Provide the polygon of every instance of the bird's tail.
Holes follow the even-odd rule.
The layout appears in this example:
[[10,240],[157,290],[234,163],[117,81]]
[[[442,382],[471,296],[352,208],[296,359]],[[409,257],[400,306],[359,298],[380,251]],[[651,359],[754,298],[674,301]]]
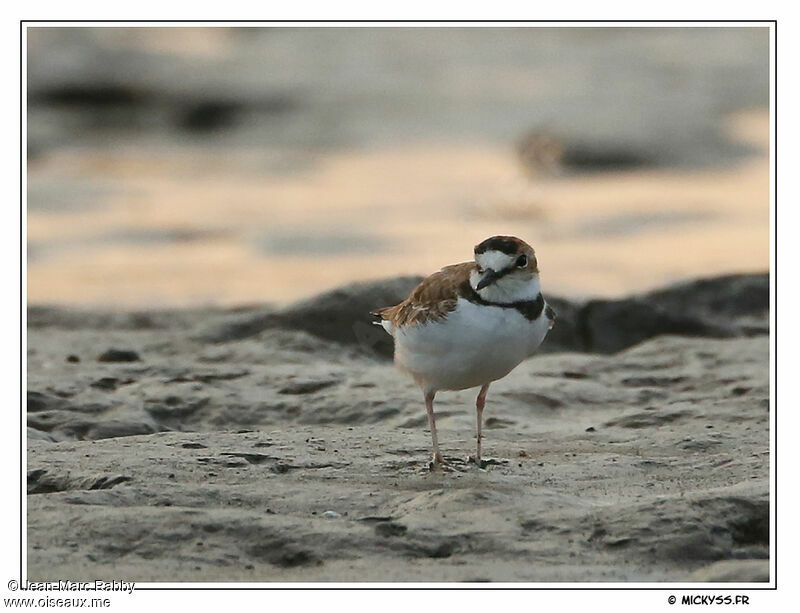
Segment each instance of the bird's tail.
[[394,327],[390,320],[391,319],[386,318],[384,314],[393,307],[385,307],[369,312],[375,319],[372,323],[375,325],[382,327],[385,331],[391,335],[394,335]]
[[392,307],[383,307],[369,312],[375,319],[372,323],[379,326],[383,326],[382,321],[383,323],[383,313]]

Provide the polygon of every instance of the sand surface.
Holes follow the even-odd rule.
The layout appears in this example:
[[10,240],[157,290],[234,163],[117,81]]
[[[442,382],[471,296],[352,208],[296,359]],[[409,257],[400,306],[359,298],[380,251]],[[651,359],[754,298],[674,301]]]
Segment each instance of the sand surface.
[[[118,313],[32,308],[28,316],[28,575],[31,580],[101,578],[146,581],[769,581],[769,338],[764,327],[764,295],[751,307],[742,296],[732,301],[741,311],[726,323],[721,305],[709,311],[726,332],[717,337],[654,335],[615,353],[572,350],[563,336],[491,388],[487,402],[484,455],[491,460],[484,470],[463,462],[475,446],[473,391],[441,393],[437,405],[440,442],[453,470],[431,474],[427,466],[431,445],[421,395],[372,344],[331,340],[287,324],[317,303],[334,314],[328,295],[281,313],[248,309]],[[614,305],[571,305],[586,326]],[[375,301],[376,289],[352,286],[339,293]],[[405,290],[409,280],[382,285],[381,299]],[[695,285],[658,296],[690,291],[702,303]],[[569,327],[570,310],[562,303],[563,327]],[[733,289],[745,287],[740,280],[722,280]]]

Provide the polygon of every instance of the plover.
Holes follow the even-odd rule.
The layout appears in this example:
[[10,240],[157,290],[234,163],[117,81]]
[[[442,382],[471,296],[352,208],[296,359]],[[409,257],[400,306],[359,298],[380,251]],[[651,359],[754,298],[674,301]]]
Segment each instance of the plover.
[[474,460],[480,467],[483,411],[489,385],[508,374],[538,348],[555,322],[555,313],[542,297],[537,261],[533,248],[519,238],[508,236],[492,236],[474,247],[474,261],[447,266],[423,280],[402,303],[371,312],[386,331],[395,338],[394,362],[399,369],[409,374],[423,391],[433,445],[432,469],[442,464],[435,423],[434,400],[436,393],[443,390],[459,390],[481,387],[476,399],[477,419],[477,445]]

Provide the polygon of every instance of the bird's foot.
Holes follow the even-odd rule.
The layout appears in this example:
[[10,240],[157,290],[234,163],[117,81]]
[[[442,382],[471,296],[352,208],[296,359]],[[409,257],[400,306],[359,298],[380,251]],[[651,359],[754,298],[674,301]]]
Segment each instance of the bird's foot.
[[432,472],[442,469],[445,465],[442,456],[438,453],[434,453],[429,463],[429,470]]
[[468,455],[466,461],[467,464],[475,464],[478,469],[484,469],[486,465],[485,461],[479,457],[472,455]]
[[436,457],[433,457],[428,466],[431,473],[436,471],[447,472],[464,472],[466,463],[463,459],[454,457],[441,458],[437,461]]
[[432,460],[429,463],[428,467],[430,472],[445,472],[450,473],[456,471],[456,468],[451,465],[450,463],[442,461],[443,462],[436,462]]

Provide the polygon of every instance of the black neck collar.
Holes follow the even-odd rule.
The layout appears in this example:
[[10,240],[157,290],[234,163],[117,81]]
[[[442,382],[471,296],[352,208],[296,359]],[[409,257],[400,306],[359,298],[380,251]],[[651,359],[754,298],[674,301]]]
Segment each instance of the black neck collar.
[[462,286],[461,291],[462,297],[475,304],[515,309],[521,313],[527,319],[532,321],[538,318],[541,314],[544,307],[544,300],[540,291],[534,299],[525,301],[518,301],[510,303],[493,302],[483,299],[467,280]]

